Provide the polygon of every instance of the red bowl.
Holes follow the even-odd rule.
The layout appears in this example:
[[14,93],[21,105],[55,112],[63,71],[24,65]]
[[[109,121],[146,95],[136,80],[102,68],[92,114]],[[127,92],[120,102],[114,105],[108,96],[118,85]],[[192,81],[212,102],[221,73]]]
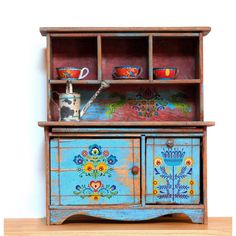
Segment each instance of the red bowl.
[[113,78],[118,79],[130,79],[134,78],[134,79],[139,77],[142,72],[142,71],[141,67],[137,66],[116,66],[118,67],[114,67],[113,72],[112,74]]
[[176,78],[178,74],[178,69],[176,68],[170,67],[166,67],[164,68],[153,68],[154,79],[165,80],[169,80],[174,79]]

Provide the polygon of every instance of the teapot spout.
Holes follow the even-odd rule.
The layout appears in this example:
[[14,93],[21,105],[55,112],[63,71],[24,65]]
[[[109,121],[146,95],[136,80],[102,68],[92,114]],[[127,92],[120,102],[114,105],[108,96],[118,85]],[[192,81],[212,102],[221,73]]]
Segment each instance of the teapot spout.
[[105,81],[102,81],[101,84],[100,88],[96,91],[96,92],[90,99],[83,108],[80,113],[80,118],[85,114],[88,109],[94,101],[98,95],[99,95],[102,90],[109,87],[111,85]]

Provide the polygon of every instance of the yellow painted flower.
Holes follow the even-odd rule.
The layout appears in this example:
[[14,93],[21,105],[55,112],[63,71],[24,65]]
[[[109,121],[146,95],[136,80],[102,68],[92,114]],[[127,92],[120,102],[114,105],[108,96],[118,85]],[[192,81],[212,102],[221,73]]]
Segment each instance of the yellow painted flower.
[[192,189],[189,190],[189,195],[192,196],[195,194],[194,190]]
[[154,189],[153,192],[154,195],[158,195],[158,190]]
[[157,186],[158,184],[158,180],[154,180],[153,183],[154,186]]
[[93,195],[91,195],[90,199],[91,197],[91,199],[96,201],[100,199],[101,196],[97,193],[95,191]]
[[103,173],[107,171],[108,167],[106,163],[102,162],[95,168],[99,171],[102,172],[103,172]]
[[158,157],[157,159],[156,157],[154,162],[156,166],[158,166],[162,165],[163,162],[161,158]]
[[194,180],[191,179],[189,182],[189,185],[193,186],[195,184]]
[[93,164],[90,162],[89,162],[85,164],[83,168],[84,168],[85,172],[89,172],[93,170],[94,168]]
[[194,162],[192,158],[190,157],[186,157],[184,162],[186,166],[190,166],[189,167],[193,165]]

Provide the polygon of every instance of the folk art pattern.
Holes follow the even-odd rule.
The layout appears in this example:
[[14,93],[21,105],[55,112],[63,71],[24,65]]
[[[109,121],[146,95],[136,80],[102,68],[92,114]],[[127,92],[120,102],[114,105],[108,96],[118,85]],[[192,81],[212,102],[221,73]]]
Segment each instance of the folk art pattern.
[[[141,87],[123,88],[121,92],[115,88],[107,89],[105,93],[100,94],[96,100],[87,111],[82,120],[95,120],[118,121],[133,121],[137,120],[144,121],[168,121],[175,120],[190,121],[195,119],[195,107],[193,94],[190,91],[182,89],[173,89],[157,88],[146,86]],[[84,106],[89,98],[93,95],[94,91],[90,89],[81,90],[77,91],[81,93],[81,106]],[[57,119],[57,112],[55,109],[54,114],[54,119]]]
[[78,165],[78,170],[77,168],[80,177],[86,176],[90,176],[96,179],[97,177],[102,176],[106,176],[111,177],[111,174],[114,169],[113,168],[113,167],[117,161],[117,157],[111,154],[110,154],[108,150],[102,150],[102,147],[96,144],[94,144],[89,146],[89,150],[83,150],[81,153],[74,157],[74,160],[73,160],[76,165]]
[[[179,140],[179,145],[173,147],[173,148],[164,147],[161,140],[158,144],[154,144],[156,140],[149,140],[148,143],[147,154],[149,158],[148,161],[149,165],[153,167],[149,169],[151,177],[147,176],[148,182],[152,182],[152,189],[149,185],[148,190],[149,194],[147,198],[149,202],[182,203],[189,203],[194,204],[199,203],[199,140],[197,139],[194,140],[188,139],[185,142],[183,138],[182,140]],[[192,142],[196,142],[193,145]]]
[[[154,163],[154,173],[153,190],[153,194],[159,199],[165,199],[172,198],[173,203],[177,199],[187,199],[194,195],[193,184],[194,186],[195,181],[191,178],[192,172],[193,158],[189,157],[184,158],[185,154],[184,149],[180,150],[175,148],[174,150],[167,150],[163,149],[161,153],[162,157],[155,158]],[[163,161],[167,165],[163,167]],[[183,160],[184,159],[184,164],[182,165]],[[177,168],[177,171],[174,170]]]
[[[96,144],[94,144],[89,146],[88,151],[84,149],[81,153],[74,157],[74,163],[79,166],[78,171],[80,177],[86,176],[90,176],[96,179],[102,176],[106,176],[111,177],[112,172],[115,171],[113,167],[117,161],[116,156],[110,154],[108,150],[102,150],[102,147]],[[98,200],[102,197],[110,198],[113,196],[118,194],[118,191],[116,189],[116,185],[105,185],[100,181],[91,180],[88,185],[82,184],[84,185],[76,185],[76,191],[74,191],[74,194],[79,196],[82,198],[89,197],[93,200]]]

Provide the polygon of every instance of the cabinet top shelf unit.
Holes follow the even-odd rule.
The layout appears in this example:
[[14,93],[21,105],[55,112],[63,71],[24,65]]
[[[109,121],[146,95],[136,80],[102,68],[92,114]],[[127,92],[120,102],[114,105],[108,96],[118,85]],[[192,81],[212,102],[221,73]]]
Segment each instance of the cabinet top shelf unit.
[[203,33],[204,36],[208,34],[212,28],[208,27],[40,27],[40,32],[42,36],[46,36],[47,34],[68,33],[84,33],[88,32],[95,33],[118,33],[122,32],[131,33],[183,33]]
[[[66,80],[58,79],[57,68],[74,67],[79,68],[86,67],[89,71],[88,75],[82,79],[72,81],[74,91],[81,94],[81,108],[86,104],[103,80],[112,85],[100,94],[82,119],[84,121],[109,122],[136,122],[147,122],[151,121],[159,122],[180,121],[185,122],[204,121],[203,94],[203,37],[210,32],[211,27],[111,27],[106,28],[86,27],[42,27],[39,32],[47,38],[47,121],[58,121],[59,117],[58,108],[54,103],[58,103],[58,98],[54,92],[61,93],[65,92]],[[115,77],[113,69],[120,66],[138,66],[141,76],[125,79]],[[154,76],[155,68],[174,68],[178,73],[175,79],[161,80]]]

